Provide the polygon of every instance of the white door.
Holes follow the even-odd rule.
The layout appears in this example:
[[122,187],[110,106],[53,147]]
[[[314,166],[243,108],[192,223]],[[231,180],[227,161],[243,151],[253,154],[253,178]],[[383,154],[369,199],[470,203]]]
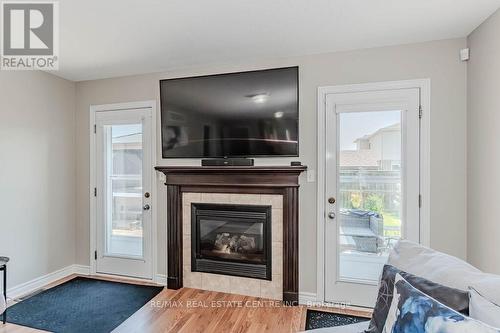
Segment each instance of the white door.
[[95,193],[96,197],[96,272],[101,273],[151,279],[152,275],[151,223],[152,219],[151,195],[152,183],[152,161],[151,126],[152,109],[138,109],[136,110],[108,111],[97,111],[95,117],[96,125],[95,129],[96,141],[96,169],[97,185]]
[[326,100],[326,114],[325,219],[325,300],[329,302],[343,302],[354,305],[373,307],[376,299],[378,280],[391,248],[400,237],[419,242],[420,219],[419,202],[419,121],[420,89],[400,89],[393,90],[328,94]]

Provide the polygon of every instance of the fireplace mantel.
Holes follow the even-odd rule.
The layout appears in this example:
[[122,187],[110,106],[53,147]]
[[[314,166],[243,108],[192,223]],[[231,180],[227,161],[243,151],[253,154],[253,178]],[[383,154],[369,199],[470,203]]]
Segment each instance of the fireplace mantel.
[[183,285],[182,204],[182,193],[190,192],[199,193],[229,193],[252,194],[278,194],[283,196],[283,301],[294,304],[298,304],[298,256],[298,197],[299,177],[301,173],[307,170],[307,166],[252,166],[248,167],[232,166],[211,167],[203,166],[159,166],[154,169],[166,174],[167,196],[167,248],[168,254],[167,267],[168,271],[167,284],[168,289],[181,289]]
[[170,185],[185,186],[190,185],[235,187],[239,188],[246,187],[282,188],[285,187],[298,187],[298,176],[308,168],[304,166],[225,166],[218,167],[206,166],[167,166],[165,167],[156,167],[156,170],[163,172],[167,176],[166,185]]

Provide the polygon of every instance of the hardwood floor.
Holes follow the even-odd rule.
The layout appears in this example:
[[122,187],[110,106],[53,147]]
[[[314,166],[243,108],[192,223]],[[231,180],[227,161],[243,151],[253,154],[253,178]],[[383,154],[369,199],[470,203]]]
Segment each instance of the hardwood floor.
[[[304,330],[307,307],[303,306],[289,307],[282,306],[279,302],[254,297],[184,288],[177,290],[170,290],[166,288],[152,300],[115,329],[115,332],[177,332],[194,333],[198,332],[215,333],[229,332],[246,333],[275,332],[296,332]],[[0,333],[29,333],[42,331],[32,329],[11,324],[0,325]],[[367,310],[318,308],[321,310],[369,317],[371,313]],[[101,278],[108,280],[133,283],[145,284],[137,281],[111,278]],[[54,286],[69,280],[74,276],[59,281],[47,287]]]

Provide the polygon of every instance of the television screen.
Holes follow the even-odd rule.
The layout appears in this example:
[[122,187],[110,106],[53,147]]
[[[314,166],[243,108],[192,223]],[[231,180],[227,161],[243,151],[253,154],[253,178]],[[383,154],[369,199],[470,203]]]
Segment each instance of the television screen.
[[160,80],[162,147],[162,154],[164,158],[254,157],[281,156],[298,156],[298,67],[265,70],[164,80]]

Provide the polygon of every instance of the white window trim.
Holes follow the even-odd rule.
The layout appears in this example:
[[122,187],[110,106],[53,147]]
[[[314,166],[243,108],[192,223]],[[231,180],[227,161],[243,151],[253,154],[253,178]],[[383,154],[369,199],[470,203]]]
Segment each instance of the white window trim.
[[422,200],[420,212],[420,240],[423,245],[430,246],[430,122],[431,108],[430,104],[431,92],[431,79],[419,79],[411,80],[379,82],[347,85],[329,86],[318,87],[317,106],[318,110],[317,117],[317,275],[316,302],[324,302],[325,298],[325,265],[324,244],[325,202],[326,198],[325,193],[325,148],[326,116],[326,98],[327,94],[340,93],[374,91],[416,88],[420,89],[420,104],[423,111],[423,115],[421,120],[420,139],[420,192],[422,196]]
[[[89,123],[90,153],[89,165],[90,169],[90,184],[89,188],[90,208],[90,250],[89,254],[90,266],[90,275],[105,276],[107,274],[100,274],[96,272],[96,262],[94,255],[96,248],[96,198],[94,195],[94,189],[97,183],[95,166],[96,156],[95,138],[94,128],[96,116],[96,112],[105,111],[117,111],[133,109],[151,109],[152,114],[151,135],[151,140],[152,160],[153,164],[158,165],[157,154],[157,104],[156,100],[141,101],[121,103],[97,105],[90,105]],[[154,214],[152,214],[151,239],[152,281],[161,284],[161,275],[158,274],[157,260],[158,256],[157,235],[157,227],[159,211],[159,200],[157,191],[159,179],[156,175],[156,172],[152,172],[151,178]]]

